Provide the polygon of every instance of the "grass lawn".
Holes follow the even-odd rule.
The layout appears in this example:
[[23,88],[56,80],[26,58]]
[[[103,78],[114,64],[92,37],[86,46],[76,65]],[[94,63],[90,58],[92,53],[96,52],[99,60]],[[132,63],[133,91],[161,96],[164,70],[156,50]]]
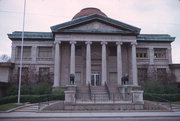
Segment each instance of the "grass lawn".
[[0,111],[6,111],[13,108],[17,107],[22,105],[23,104],[10,103],[8,104],[0,105]]
[[180,105],[180,101],[176,102],[172,102],[173,104],[177,104]]

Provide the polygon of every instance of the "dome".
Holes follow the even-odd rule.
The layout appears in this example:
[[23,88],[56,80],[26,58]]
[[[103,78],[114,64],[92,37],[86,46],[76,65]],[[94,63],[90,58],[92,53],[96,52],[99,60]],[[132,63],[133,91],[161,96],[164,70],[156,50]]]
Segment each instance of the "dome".
[[83,9],[74,16],[73,19],[79,18],[80,17],[89,15],[94,14],[99,14],[107,17],[106,14],[105,14],[100,10],[96,8],[88,7],[90,8],[85,8]]

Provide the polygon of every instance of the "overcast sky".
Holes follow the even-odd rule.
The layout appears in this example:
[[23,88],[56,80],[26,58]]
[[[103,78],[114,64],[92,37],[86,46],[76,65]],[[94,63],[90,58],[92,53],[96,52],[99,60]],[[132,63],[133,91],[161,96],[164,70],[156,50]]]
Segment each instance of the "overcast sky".
[[[25,27],[25,31],[35,31],[50,32],[50,26],[52,26],[63,22],[70,21],[74,15],[84,8],[89,7],[94,7],[99,8],[103,12],[109,17],[134,26],[141,28],[141,34],[169,34],[177,39],[172,44],[172,55],[174,63],[180,63],[180,0],[27,0],[26,15]],[[11,55],[11,41],[7,38],[7,33],[11,33],[14,31],[22,31],[23,4],[24,0],[0,0],[0,55],[3,54]]]

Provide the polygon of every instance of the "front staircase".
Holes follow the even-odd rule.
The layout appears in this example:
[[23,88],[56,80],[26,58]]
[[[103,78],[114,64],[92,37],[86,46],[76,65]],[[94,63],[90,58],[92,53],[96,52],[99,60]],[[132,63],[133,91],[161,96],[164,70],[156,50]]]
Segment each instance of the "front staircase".
[[91,88],[91,100],[93,100],[95,102],[106,102],[110,100],[109,97],[108,92],[105,86],[91,86],[90,90]]
[[77,87],[76,92],[76,102],[81,102],[81,103],[83,102],[86,103],[84,102],[89,103],[87,102],[91,103],[104,102],[110,101],[109,100],[109,96],[107,90],[105,86],[80,86],[82,87]]

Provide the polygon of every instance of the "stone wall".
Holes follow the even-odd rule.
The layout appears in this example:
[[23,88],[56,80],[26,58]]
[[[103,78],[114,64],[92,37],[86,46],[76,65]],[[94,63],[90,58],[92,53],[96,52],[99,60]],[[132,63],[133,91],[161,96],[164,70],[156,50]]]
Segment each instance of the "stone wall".
[[180,85],[180,64],[170,64],[170,68],[174,75],[175,75],[175,79],[177,84]]
[[9,81],[12,69],[12,67],[15,65],[11,63],[6,62],[8,63],[4,62],[0,62],[0,82],[8,83]]

